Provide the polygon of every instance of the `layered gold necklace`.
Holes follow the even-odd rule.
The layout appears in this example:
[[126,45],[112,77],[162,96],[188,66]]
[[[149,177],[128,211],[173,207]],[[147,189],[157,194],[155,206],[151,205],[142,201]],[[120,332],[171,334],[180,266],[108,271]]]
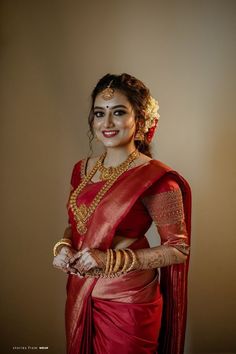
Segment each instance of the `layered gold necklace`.
[[[87,232],[87,228],[86,224],[93,213],[104,196],[120,176],[122,174],[127,171],[130,165],[138,156],[138,150],[134,150],[128,157],[125,161],[116,167],[110,167],[106,168],[103,164],[103,162],[106,156],[106,152],[100,157],[91,171],[82,181],[76,189],[72,192],[69,203],[77,223],[77,231],[82,235]],[[76,201],[78,196],[95,174],[99,170],[101,173],[100,178],[106,182],[96,195],[90,205],[83,204],[82,202],[78,207]]]

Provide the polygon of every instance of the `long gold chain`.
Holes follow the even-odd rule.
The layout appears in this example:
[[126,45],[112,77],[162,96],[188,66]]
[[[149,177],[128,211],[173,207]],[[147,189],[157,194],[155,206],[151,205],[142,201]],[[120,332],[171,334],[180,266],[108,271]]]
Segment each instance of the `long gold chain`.
[[[129,167],[133,160],[137,158],[138,154],[137,150],[133,151],[125,161],[117,167],[112,169],[112,173],[109,173],[109,177],[106,177],[106,182],[94,198],[91,204],[88,206],[83,203],[81,203],[78,207],[76,201],[78,196],[95,174],[101,167],[104,159],[106,155],[106,152],[101,156],[91,171],[83,180],[71,195],[70,200],[70,205],[76,220],[77,224],[77,230],[80,234],[84,234],[87,232],[87,228],[86,223],[93,213],[104,196],[123,172],[125,172]],[[108,169],[103,166],[106,170]]]

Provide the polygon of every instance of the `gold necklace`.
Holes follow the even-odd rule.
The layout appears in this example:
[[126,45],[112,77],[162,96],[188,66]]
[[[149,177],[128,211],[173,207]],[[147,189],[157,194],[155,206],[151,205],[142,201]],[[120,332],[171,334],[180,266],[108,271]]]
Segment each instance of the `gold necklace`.
[[[134,160],[137,156],[137,152],[136,150],[130,154],[127,160],[126,160],[122,163],[119,165],[115,167],[105,167],[103,163],[104,161],[104,159],[98,168],[98,172],[99,170],[101,172],[100,177],[100,179],[105,181],[111,179],[113,175],[119,174],[125,167],[125,170],[128,162],[128,167],[133,160],[133,154],[134,156]],[[129,163],[130,158],[132,161],[130,162]]]
[[106,193],[112,186],[123,172],[125,172],[129,167],[133,160],[137,158],[138,154],[137,150],[133,151],[124,162],[114,169],[113,173],[110,175],[109,179],[106,179],[106,182],[94,198],[91,204],[88,206],[83,203],[78,206],[76,202],[78,196],[95,174],[100,167],[105,158],[106,154],[101,155],[97,162],[91,171],[83,180],[71,195],[69,204],[74,215],[77,225],[76,227],[78,232],[83,235],[87,232],[87,228],[86,224],[88,220],[91,216]]

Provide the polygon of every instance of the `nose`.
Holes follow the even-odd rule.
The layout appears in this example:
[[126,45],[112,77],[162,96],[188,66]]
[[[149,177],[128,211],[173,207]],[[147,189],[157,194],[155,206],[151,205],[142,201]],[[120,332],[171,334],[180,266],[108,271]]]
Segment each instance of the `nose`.
[[112,112],[109,111],[105,116],[104,119],[104,127],[107,128],[113,127],[114,125],[113,119]]

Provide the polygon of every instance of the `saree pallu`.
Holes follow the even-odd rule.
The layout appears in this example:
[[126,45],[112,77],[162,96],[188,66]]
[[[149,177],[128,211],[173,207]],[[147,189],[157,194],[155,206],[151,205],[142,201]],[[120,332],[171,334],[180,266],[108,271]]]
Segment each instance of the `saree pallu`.
[[[161,285],[159,285],[157,270],[137,271],[131,272],[115,279],[109,279],[79,278],[74,275],[70,275],[67,284],[67,297],[65,313],[66,320],[67,350],[68,354],[108,353],[113,354],[120,352],[127,354],[149,354],[153,353],[164,354],[182,354],[183,350],[186,319],[186,298],[188,262],[163,268],[161,272]],[[117,227],[139,197],[155,182],[167,173],[171,173],[178,181],[182,191],[187,229],[190,235],[190,227],[191,195],[187,182],[175,172],[158,161],[153,160],[149,163],[135,168],[122,182],[118,179],[109,192],[102,200],[95,212],[88,222],[88,229],[85,235],[79,235],[76,229],[76,225],[71,214],[71,222],[73,233],[73,244],[76,249],[82,249],[86,247],[104,250],[111,247],[112,241]],[[129,247],[135,249],[149,247],[147,239],[143,236]],[[158,337],[160,342],[157,349],[157,343]],[[82,196],[86,199],[86,193]]]

